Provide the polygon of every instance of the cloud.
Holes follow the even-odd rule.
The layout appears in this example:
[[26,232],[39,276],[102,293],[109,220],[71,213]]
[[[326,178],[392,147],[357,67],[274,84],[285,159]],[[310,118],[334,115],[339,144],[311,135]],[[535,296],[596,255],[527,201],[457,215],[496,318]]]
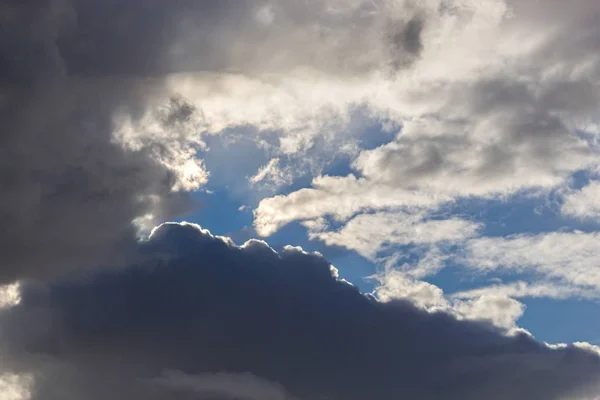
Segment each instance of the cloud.
[[192,376],[176,372],[170,372],[158,380],[159,383],[177,390],[186,391],[206,396],[215,396],[221,398],[244,400],[291,400],[294,398],[289,395],[281,385],[275,384],[256,377],[249,373],[239,374],[218,373]]
[[12,284],[0,286],[0,309],[13,306],[20,302],[20,285],[17,283]]
[[513,298],[551,298],[555,299],[580,298],[596,299],[600,296],[594,289],[565,285],[559,285],[555,283],[542,281],[540,282],[529,283],[522,281],[509,283],[489,286],[481,288],[472,289],[452,294],[452,298],[466,299],[470,299],[479,297],[483,295],[490,294],[510,297]]
[[[447,312],[429,313],[395,297],[417,299],[425,309],[448,302],[448,297],[430,284],[414,280],[438,269],[440,243],[464,240],[475,235],[476,225],[460,218],[436,220],[427,214],[461,198],[501,198],[524,192],[551,190],[564,184],[576,171],[597,169],[596,133],[585,130],[595,122],[599,99],[595,84],[600,73],[596,1],[579,0],[574,4],[553,0],[542,9],[536,1],[466,0],[420,2],[384,0],[268,1],[45,0],[1,6],[0,73],[0,232],[2,303],[0,313],[1,383],[17,396],[39,399],[165,399],[239,395],[235,386],[305,398],[440,398],[559,398],[585,390],[599,378],[598,358],[587,348],[550,349],[526,336],[507,337],[491,325],[458,320]],[[297,220],[328,240],[373,256],[372,246],[386,247],[386,242],[432,246],[415,273],[387,288],[391,302],[378,302],[337,278],[337,273],[324,258],[287,247],[279,255],[262,242],[253,240],[241,247],[190,225],[163,225],[146,241],[138,242],[138,233],[191,207],[186,191],[198,189],[210,176],[198,156],[206,136],[239,126],[253,127],[259,135],[275,134],[271,160],[327,159],[340,152],[353,158],[351,175],[336,178],[311,167],[312,187],[262,200],[255,212],[255,228],[264,237]],[[474,268],[533,271],[568,287],[597,288],[595,234],[574,233],[470,239],[464,259]],[[522,306],[501,289],[451,301],[460,312],[507,327],[522,313]],[[361,152],[347,129],[357,108],[370,118],[402,127],[392,142]],[[392,218],[387,237],[363,237],[372,214]],[[67,271],[102,265],[106,269],[54,280]],[[424,215],[407,227],[401,215]],[[325,231],[328,222],[345,224],[334,232]],[[419,228],[426,233],[414,238],[407,236]]]
[[13,374],[4,374],[0,376],[0,399],[5,400],[27,400],[31,389],[32,381],[30,377]]
[[563,285],[579,287],[582,292],[596,290],[600,285],[600,261],[597,243],[599,234],[594,232],[590,233],[575,231],[573,232],[554,232],[535,235],[522,234],[505,237],[486,237],[474,239],[468,241],[461,261],[468,267],[483,272],[502,270],[517,273],[524,273],[531,272],[548,280],[554,280]]
[[265,165],[259,169],[255,175],[249,178],[250,184],[255,185],[260,184],[273,190],[275,190],[281,186],[291,183],[292,177],[292,173],[289,168],[281,168],[280,163],[280,158],[273,158]]
[[[149,240],[138,245],[142,261],[126,268],[106,269],[84,277],[64,279],[51,284],[29,283],[22,287],[21,303],[0,313],[0,327],[3,371],[34,376],[30,399],[137,399],[198,398],[195,389],[211,391],[219,399],[231,398],[243,386],[277,395],[284,392],[302,399],[320,398],[341,399],[387,398],[401,395],[407,398],[434,399],[442,394],[446,399],[521,398],[559,399],[592,394],[600,372],[600,363],[595,353],[573,347],[553,350],[525,335],[507,336],[488,325],[458,320],[446,313],[428,313],[402,301],[379,302],[337,278],[335,269],[321,256],[288,247],[278,254],[261,241],[252,241],[240,247],[189,224],[166,224],[155,230]],[[177,371],[176,375],[165,375],[165,371]]]
[[[124,9],[119,22],[108,3],[99,4],[85,0],[69,1],[43,0],[34,5],[14,2],[2,7],[3,38],[0,44],[0,162],[2,195],[0,207],[2,266],[0,270],[0,283],[9,283],[22,278],[52,276],[70,270],[112,262],[135,247],[136,233],[135,220],[150,223],[177,216],[191,206],[190,200],[182,191],[197,188],[207,180],[202,164],[195,159],[194,140],[188,141],[189,132],[193,129],[194,107],[163,89],[163,80],[153,75],[162,43],[158,37],[158,31],[150,30],[137,11]],[[143,38],[154,42],[149,47],[137,39]],[[153,13],[149,8],[141,13]]]
[[395,246],[409,245],[413,244],[430,246],[438,244],[442,245],[462,242],[468,238],[475,236],[480,227],[479,224],[457,218],[434,220],[426,220],[423,213],[419,214],[383,212],[372,214],[361,214],[351,219],[339,231],[331,231],[316,229],[309,229],[309,238],[322,240],[326,245],[342,246],[352,250],[372,260],[376,259],[379,253]]
[[379,281],[379,285],[376,289],[377,298],[384,302],[390,301],[396,299],[404,299],[426,309],[436,311],[446,308],[449,304],[445,297],[442,289],[434,285],[427,282],[414,279],[399,271],[393,270],[389,270],[375,277]]
[[447,294],[438,286],[415,278],[414,274],[407,273],[394,269],[388,268],[384,271],[373,276],[379,283],[375,290],[378,299],[385,302],[400,299],[408,301],[429,312],[446,312],[461,320],[473,320],[494,325],[509,334],[522,333],[517,327],[516,323],[525,311],[525,306],[510,296],[510,293],[504,293],[498,290],[483,288],[465,293]]
[[579,190],[568,192],[565,197],[561,209],[562,214],[581,219],[590,219],[596,221],[600,220],[600,204],[597,200],[600,193],[600,182],[593,181]]
[[363,179],[357,179],[353,174],[345,177],[324,176],[313,179],[311,188],[302,189],[286,195],[280,195],[264,199],[259,204],[254,213],[255,217],[254,225],[259,235],[268,236],[275,232],[281,227],[293,221],[300,220],[312,220],[324,216],[330,216],[339,221],[344,221],[361,212],[376,210],[394,209],[417,210],[426,207],[435,207],[448,198],[441,197],[402,188],[397,188],[387,185],[382,185]]

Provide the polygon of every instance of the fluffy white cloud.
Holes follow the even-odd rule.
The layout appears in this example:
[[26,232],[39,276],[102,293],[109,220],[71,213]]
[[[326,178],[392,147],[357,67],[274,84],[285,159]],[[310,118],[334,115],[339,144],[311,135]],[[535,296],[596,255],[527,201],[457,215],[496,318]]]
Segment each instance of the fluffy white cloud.
[[331,216],[337,220],[342,221],[349,219],[354,214],[370,210],[393,209],[406,209],[413,210],[425,207],[435,207],[443,200],[450,200],[446,197],[436,196],[387,185],[382,185],[363,179],[358,179],[352,175],[345,177],[335,177],[325,176],[315,178],[312,183],[312,188],[307,188],[285,195],[280,195],[262,200],[255,211],[255,228],[260,235],[267,236],[275,232],[282,226],[296,220],[312,220],[322,216]]
[[582,219],[591,219],[596,221],[600,221],[600,182],[596,181],[593,181],[579,190],[569,192],[565,197],[561,210],[561,212],[565,215]]
[[0,400],[28,400],[30,397],[30,393],[33,383],[32,377],[25,375],[20,375],[9,373],[0,375]]
[[415,279],[400,271],[388,269],[384,272],[375,276],[379,283],[375,293],[380,300],[385,302],[397,299],[404,299],[430,312],[444,311],[452,314],[461,319],[467,319],[488,322],[509,332],[516,330],[516,322],[522,315],[525,310],[524,305],[506,294],[495,291],[487,291],[485,287],[471,297],[451,295],[446,295],[440,287],[427,282]]
[[387,270],[385,273],[375,276],[379,284],[375,291],[379,299],[384,302],[396,299],[406,299],[421,307],[428,309],[443,309],[449,306],[449,302],[445,298],[443,290],[436,286],[427,282],[413,279],[401,272],[396,270]]
[[482,321],[487,321],[510,332],[517,329],[516,321],[524,314],[525,306],[518,301],[510,297],[504,295],[490,294],[484,294],[468,301],[460,300],[454,300],[452,303],[452,309],[465,318]]
[[445,295],[441,288],[418,279],[437,272],[450,256],[440,256],[434,251],[433,256],[426,255],[414,266],[407,263],[400,268],[392,269],[388,266],[385,272],[376,276],[380,284],[375,291],[379,298],[386,301],[396,298],[406,299],[431,311],[442,309],[454,313],[461,318],[490,321],[497,326],[511,330],[517,329],[516,323],[525,311],[525,307],[516,299],[531,298],[543,298],[562,299],[575,298],[597,300],[600,296],[600,253],[597,246],[599,233],[559,232],[535,235],[517,235],[506,237],[483,237],[468,239],[460,244],[465,247],[452,259],[467,267],[489,274],[505,272],[516,274],[526,273],[532,277],[530,282],[520,281],[481,287]]
[[12,283],[14,284],[2,285],[0,287],[0,309],[17,305],[20,301],[20,283]]
[[565,284],[560,284],[544,281],[530,283],[522,281],[486,286],[454,293],[445,293],[440,287],[418,279],[419,277],[409,271],[387,268],[384,272],[373,276],[379,283],[376,289],[377,297],[382,301],[388,301],[396,299],[405,299],[431,312],[442,310],[453,314],[460,318],[488,321],[497,326],[512,332],[518,331],[517,322],[525,311],[525,306],[517,299],[532,298],[544,298],[561,299],[574,298],[599,299],[600,293],[596,289]]

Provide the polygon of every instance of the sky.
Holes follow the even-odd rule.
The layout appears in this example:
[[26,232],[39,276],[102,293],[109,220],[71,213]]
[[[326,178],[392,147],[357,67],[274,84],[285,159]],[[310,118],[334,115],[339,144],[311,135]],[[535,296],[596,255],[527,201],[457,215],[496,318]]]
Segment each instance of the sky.
[[366,0],[7,0],[0,5],[0,388],[0,400],[187,400],[289,400],[438,399],[591,400],[600,398],[600,88],[600,3],[593,0]]

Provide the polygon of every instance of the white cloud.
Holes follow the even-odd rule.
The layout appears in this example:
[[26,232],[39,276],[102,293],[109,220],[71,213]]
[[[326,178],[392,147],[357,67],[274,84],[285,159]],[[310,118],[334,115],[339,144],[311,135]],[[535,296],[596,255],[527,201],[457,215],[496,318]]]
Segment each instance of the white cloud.
[[437,220],[426,220],[423,213],[381,212],[373,214],[361,214],[348,221],[339,231],[327,231],[315,229],[309,230],[309,238],[318,239],[329,245],[342,246],[355,251],[372,260],[377,258],[378,253],[391,247],[411,244],[422,245],[433,245],[439,243],[453,243],[460,242],[475,235],[480,227],[479,224],[457,218]]
[[208,173],[205,168],[203,161],[197,158],[197,150],[205,147],[205,143],[196,131],[198,122],[197,110],[192,106],[179,97],[174,97],[167,106],[161,104],[152,106],[141,118],[134,119],[127,113],[117,114],[114,118],[115,130],[113,134],[113,140],[128,149],[138,151],[148,151],[155,160],[173,172],[176,179],[172,189],[176,191],[182,190],[187,191],[197,190],[208,181]]
[[454,300],[452,303],[453,310],[465,318],[475,320],[490,322],[496,326],[507,329],[509,332],[517,328],[516,322],[523,314],[525,310],[525,306],[517,300],[507,296],[495,294],[484,294],[480,296],[469,300]]
[[280,158],[273,158],[265,165],[259,169],[255,175],[249,178],[250,184],[255,185],[259,184],[263,186],[268,187],[274,190],[281,186],[291,183],[293,175],[289,168],[290,167],[282,168],[280,164]]
[[380,283],[375,292],[383,302],[397,298],[406,299],[430,311],[444,310],[462,318],[488,321],[511,332],[516,332],[516,323],[525,311],[525,306],[517,299],[530,298],[543,298],[562,299],[575,298],[597,300],[600,296],[600,252],[597,245],[600,233],[564,232],[547,234],[468,239],[464,243],[464,252],[454,256],[454,261],[458,261],[467,267],[488,273],[507,271],[515,273],[533,273],[532,282],[518,281],[475,288],[445,295],[441,288],[419,279],[436,273],[449,257],[439,253],[434,246],[432,256],[426,255],[414,266],[407,263],[399,269],[391,268],[400,256],[394,257],[383,273],[374,276]]
[[346,177],[321,176],[314,179],[311,188],[302,189],[287,195],[280,195],[262,200],[255,211],[255,228],[260,235],[267,236],[275,232],[281,227],[290,222],[297,220],[311,220],[324,216],[331,216],[337,220],[343,221],[348,219],[357,213],[371,210],[394,209],[405,209],[414,210],[426,207],[431,208],[435,207],[443,201],[449,201],[448,197],[438,196],[388,185],[378,184],[368,180],[350,175]]
[[21,298],[20,291],[20,283],[17,282],[12,284],[4,285],[0,285],[0,309],[11,307],[16,305],[20,303]]
[[569,192],[565,197],[561,210],[561,212],[565,215],[582,219],[592,219],[590,220],[600,221],[600,182],[596,181],[593,181],[579,190]]
[[415,279],[398,270],[389,269],[384,272],[375,276],[379,283],[375,293],[380,300],[385,302],[397,299],[407,300],[418,306],[431,312],[443,311],[451,314],[460,319],[467,319],[488,322],[511,333],[517,329],[516,321],[521,317],[525,309],[524,305],[518,301],[504,294],[492,291],[488,293],[483,289],[476,295],[463,299],[450,295],[446,295],[440,287],[427,282]]
[[21,375],[5,373],[0,375],[0,400],[29,400],[33,384],[33,377],[26,375]]
[[387,270],[385,273],[374,276],[380,283],[375,292],[380,300],[385,302],[397,299],[406,299],[423,308],[436,310],[446,308],[449,304],[445,297],[442,289],[434,285],[427,282],[413,279],[407,276],[402,272],[394,270]]
[[462,261],[469,267],[484,272],[488,272],[501,269],[517,273],[528,272],[533,272],[540,276],[558,281],[569,286],[573,285],[596,290],[600,288],[600,248],[598,244],[600,233],[587,233],[576,231],[574,232],[556,232],[534,235],[517,235],[506,237],[480,238],[470,240],[466,246],[465,253]]
[[[565,349],[571,347],[582,349],[592,354],[596,354],[600,355],[600,346],[595,345],[588,342],[575,342],[570,344],[564,343],[545,343],[549,348],[554,349]],[[588,400],[598,400],[598,397],[585,399]]]
[[588,288],[584,288],[575,286],[561,285],[544,281],[531,283],[523,281],[511,282],[513,283],[495,285],[482,288],[468,290],[452,294],[452,298],[463,299],[471,299],[490,294],[515,298],[523,298],[527,297],[534,298],[551,298],[556,299],[579,298],[598,299],[600,296],[600,292]]

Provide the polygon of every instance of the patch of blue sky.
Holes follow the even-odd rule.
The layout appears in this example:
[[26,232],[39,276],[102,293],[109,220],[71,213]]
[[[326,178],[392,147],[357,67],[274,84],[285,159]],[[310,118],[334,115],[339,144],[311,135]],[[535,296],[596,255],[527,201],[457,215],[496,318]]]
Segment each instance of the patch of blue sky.
[[598,334],[600,330],[600,304],[595,301],[576,299],[559,300],[543,298],[528,298],[522,300],[526,307],[526,311],[519,321],[519,325],[527,329],[539,340],[551,343],[567,343],[577,341],[586,341],[600,346],[600,338]]
[[586,232],[596,231],[599,227],[597,223],[566,217],[560,213],[560,198],[555,192],[545,196],[519,195],[512,196],[507,199],[491,199],[470,198],[460,199],[453,203],[445,206],[436,214],[436,219],[440,215],[451,217],[462,217],[482,224],[481,235],[491,237],[499,237],[518,234],[538,234],[551,232],[580,230]]
[[209,136],[205,139],[208,149],[198,155],[202,158],[209,173],[209,182],[205,189],[216,191],[227,189],[234,196],[241,198],[248,195],[248,178],[255,174],[258,169],[269,161],[270,157],[269,150],[263,146],[259,145],[256,140],[256,130],[252,128],[237,128],[228,130],[214,136]]
[[396,123],[390,120],[371,117],[369,110],[365,107],[356,107],[350,115],[350,122],[348,125],[348,129],[355,132],[354,135],[357,138],[360,148],[364,150],[371,150],[392,141],[401,129]]

